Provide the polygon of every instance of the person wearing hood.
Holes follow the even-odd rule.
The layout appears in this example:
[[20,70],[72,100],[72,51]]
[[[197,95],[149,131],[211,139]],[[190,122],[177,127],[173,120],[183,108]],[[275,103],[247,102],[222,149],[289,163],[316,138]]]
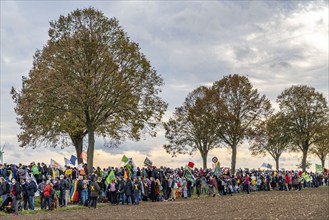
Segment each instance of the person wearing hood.
[[100,187],[97,182],[95,177],[93,176],[91,176],[89,187],[90,196],[90,200],[88,204],[89,209],[92,205],[95,209],[97,205],[97,199],[100,191]]

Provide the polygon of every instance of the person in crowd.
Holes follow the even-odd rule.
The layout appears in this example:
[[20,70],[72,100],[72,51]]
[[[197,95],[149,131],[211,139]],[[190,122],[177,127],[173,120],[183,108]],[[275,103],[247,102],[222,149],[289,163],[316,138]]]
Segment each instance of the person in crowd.
[[90,196],[90,200],[88,204],[89,209],[92,205],[95,209],[97,205],[97,198],[99,194],[100,190],[100,187],[97,182],[95,176],[91,176],[90,181],[89,188]]
[[30,204],[28,192],[27,188],[28,184],[25,178],[23,180],[21,177],[20,182],[22,192],[23,206],[24,210],[29,210],[27,209],[31,206]]
[[134,204],[139,205],[139,198],[141,190],[141,187],[139,182],[137,178],[136,178],[134,182]]
[[34,204],[34,199],[35,193],[36,193],[38,188],[36,183],[31,179],[33,178],[28,177],[27,179],[26,186],[27,196],[28,194],[29,208],[30,210],[34,210],[35,209]]
[[11,183],[12,181],[12,189],[11,193],[12,197],[12,201],[14,209],[14,215],[18,216],[18,210],[19,204],[22,198],[22,190],[21,186],[19,182],[17,182],[15,178],[12,178]]
[[111,204],[115,204],[117,203],[116,199],[117,201],[117,193],[118,189],[117,188],[117,184],[115,183],[115,179],[112,179],[110,183],[108,192],[109,192],[108,200],[109,200]]
[[49,180],[47,180],[43,193],[44,195],[44,199],[43,208],[44,210],[47,206],[45,205],[48,205],[48,210],[51,210],[51,201],[52,203],[51,199],[52,195],[51,190],[51,181]]
[[122,178],[118,177],[117,176],[118,185],[117,200],[117,204],[119,204],[119,203],[123,205],[125,201],[125,196],[126,186],[125,182]]
[[64,178],[64,175],[60,175],[59,187],[60,195],[60,207],[66,207],[67,205],[67,194],[66,196],[68,189],[69,191],[69,185],[68,181]]
[[8,181],[6,181],[4,177],[0,176],[0,195],[2,199],[2,203],[7,199],[10,194],[10,186]]
[[201,180],[200,176],[198,176],[196,180],[195,187],[196,185],[196,193],[199,198],[201,194],[201,192],[202,178]]
[[129,203],[133,204],[134,202],[134,197],[133,199],[134,191],[133,184],[130,178],[128,178],[126,184],[125,190],[126,200],[127,206]]
[[209,195],[215,197],[216,193],[215,195],[215,178],[214,180],[213,176],[210,176],[208,181],[209,189]]
[[39,196],[41,208],[42,210],[44,207],[44,191],[46,184],[44,179],[39,183],[38,188]]

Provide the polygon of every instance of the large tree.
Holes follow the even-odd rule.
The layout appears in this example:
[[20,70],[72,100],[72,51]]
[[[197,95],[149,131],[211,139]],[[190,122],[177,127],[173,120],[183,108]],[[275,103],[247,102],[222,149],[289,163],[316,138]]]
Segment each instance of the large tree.
[[[49,39],[43,49],[36,54],[32,69],[29,74],[29,79],[25,81],[25,88],[30,87],[38,92],[39,96],[47,105],[35,110],[46,115],[49,111],[55,120],[49,120],[49,132],[54,124],[58,125],[60,131],[64,131],[70,122],[74,122],[88,132],[88,171],[92,172],[95,139],[95,135],[107,136],[119,140],[126,138],[138,140],[143,133],[156,134],[155,128],[159,123],[167,106],[158,95],[161,91],[159,87],[163,85],[163,80],[152,67],[150,63],[140,51],[138,44],[131,41],[119,24],[117,19],[105,17],[103,13],[92,8],[87,8],[82,10],[75,10],[66,16],[62,16],[56,21],[50,22]],[[64,116],[67,123],[61,123]],[[21,127],[23,130],[31,128]]]
[[322,126],[325,125],[328,115],[328,109],[327,102],[323,94],[317,91],[313,88],[305,85],[296,85],[286,89],[278,96],[277,100],[281,113],[283,114],[286,131],[285,132],[291,143],[291,150],[303,153],[302,162],[302,168],[305,172],[307,161],[307,156],[311,146],[316,142],[318,133],[321,131]]
[[288,136],[286,136],[284,127],[284,123],[282,123],[283,118],[279,112],[277,114],[270,116],[267,120],[260,124],[260,126],[256,129],[254,133],[254,137],[251,141],[250,150],[253,156],[258,156],[256,155],[264,156],[268,153],[275,160],[276,166],[276,170],[279,170],[279,159],[283,153],[288,149],[289,144],[289,140]]
[[329,153],[329,123],[328,123],[322,127],[314,144],[311,148],[311,153],[312,153],[317,156],[320,160],[323,168],[324,166],[325,168],[325,162],[326,158]]
[[169,119],[169,121],[163,124],[166,131],[165,136],[170,143],[164,146],[165,150],[174,156],[178,154],[191,154],[196,151],[199,151],[203,160],[203,168],[207,168],[207,156],[209,151],[219,146],[219,140],[215,132],[217,125],[214,119],[213,103],[209,94],[210,90],[206,86],[201,86],[190,93],[181,107],[176,108],[173,117]]
[[242,143],[245,138],[251,138],[254,131],[257,128],[258,124],[262,122],[271,111],[271,105],[269,100],[263,95],[261,96],[257,90],[253,88],[247,77],[235,74],[226,76],[221,80],[215,82],[212,87],[214,94],[218,99],[216,107],[217,115],[215,118],[218,124],[217,135],[221,140],[224,143],[232,149],[232,155],[231,166],[232,172],[235,172],[237,151],[237,147],[239,143]]

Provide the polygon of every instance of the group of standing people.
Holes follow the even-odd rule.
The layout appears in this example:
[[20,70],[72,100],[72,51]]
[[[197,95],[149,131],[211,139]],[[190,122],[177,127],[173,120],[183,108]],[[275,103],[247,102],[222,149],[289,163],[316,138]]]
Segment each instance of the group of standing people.
[[48,166],[43,163],[34,164],[34,162],[27,166],[20,164],[18,166],[12,165],[0,165],[0,194],[3,204],[9,196],[11,199],[14,213],[17,214],[20,206],[24,209],[34,210],[34,200],[36,196],[40,199],[40,208],[49,210],[67,206],[69,204],[78,204],[96,208],[98,202],[106,203],[110,203],[114,205],[123,204],[130,204],[139,205],[141,201],[150,201],[154,202],[165,201],[174,201],[179,198],[187,199],[193,194],[199,197],[203,194],[213,196],[217,194],[221,196],[244,192],[249,193],[255,191],[284,190],[300,190],[305,187],[317,187],[323,185],[328,185],[328,173],[308,173],[300,171],[274,171],[246,170],[238,169],[233,175],[228,168],[222,170],[217,176],[212,169],[191,169],[191,175],[186,175],[183,167],[174,169],[163,167],[158,168],[152,167],[137,168],[136,172],[131,173],[124,167],[118,168],[110,167],[106,169],[95,168],[93,173],[88,174],[87,163],[79,169],[67,166],[64,170]]

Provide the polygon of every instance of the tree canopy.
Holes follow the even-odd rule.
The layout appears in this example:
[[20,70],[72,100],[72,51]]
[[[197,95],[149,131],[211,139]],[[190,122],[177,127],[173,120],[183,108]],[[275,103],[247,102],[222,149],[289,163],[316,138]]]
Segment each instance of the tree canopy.
[[[163,82],[162,77],[158,75],[144,55],[140,51],[139,45],[131,40],[120,26],[117,19],[105,17],[103,13],[92,8],[87,8],[82,10],[78,9],[65,16],[60,16],[58,20],[50,22],[49,39],[43,49],[37,52],[28,79],[23,81],[23,88],[19,95],[17,103],[21,110],[17,112],[19,116],[19,122],[27,116],[32,120],[36,115],[42,115],[44,133],[40,135],[45,139],[51,139],[54,135],[45,136],[44,134],[53,132],[54,126],[58,134],[67,133],[67,128],[71,127],[88,132],[88,169],[92,172],[95,134],[106,136],[119,140],[127,138],[138,140],[143,133],[156,134],[155,129],[159,123],[168,105],[159,96]],[[24,134],[33,137],[36,127],[24,122],[20,125]],[[31,102],[35,113],[34,117],[29,114],[27,106],[20,106],[24,98],[26,102]]]
[[276,164],[276,170],[279,170],[279,159],[284,151],[288,150],[289,142],[288,136],[285,135],[284,123],[282,122],[283,118],[281,114],[277,113],[278,114],[272,115],[257,128],[254,133],[254,137],[251,141],[250,146],[250,150],[254,156],[261,155],[259,156],[264,156],[268,154],[275,160]]
[[218,122],[217,135],[221,140],[221,141],[232,149],[232,155],[231,166],[232,172],[235,172],[237,149],[238,144],[243,142],[244,139],[251,138],[253,133],[258,126],[272,111],[270,102],[265,95],[260,95],[256,88],[254,89],[248,78],[245,76],[235,74],[233,75],[229,75],[218,81],[213,84],[212,89],[218,100],[215,109],[217,113],[216,121]]
[[176,108],[173,117],[166,123],[163,124],[166,131],[165,136],[169,142],[169,144],[164,146],[167,152],[175,156],[178,154],[191,154],[198,150],[202,156],[203,162],[203,167],[207,168],[207,156],[209,151],[219,146],[219,140],[216,134],[216,129],[217,125],[214,119],[215,117],[213,110],[213,104],[211,101],[211,96],[209,95],[210,89],[204,86],[200,86],[189,94],[181,107]]
[[307,155],[311,147],[316,141],[319,133],[326,122],[328,117],[328,109],[327,102],[323,94],[317,91],[312,87],[304,85],[295,85],[286,89],[278,96],[277,101],[281,112],[284,118],[283,122],[286,129],[285,132],[288,137],[291,144],[291,151],[301,151],[303,154],[301,166],[304,172],[307,164]]

